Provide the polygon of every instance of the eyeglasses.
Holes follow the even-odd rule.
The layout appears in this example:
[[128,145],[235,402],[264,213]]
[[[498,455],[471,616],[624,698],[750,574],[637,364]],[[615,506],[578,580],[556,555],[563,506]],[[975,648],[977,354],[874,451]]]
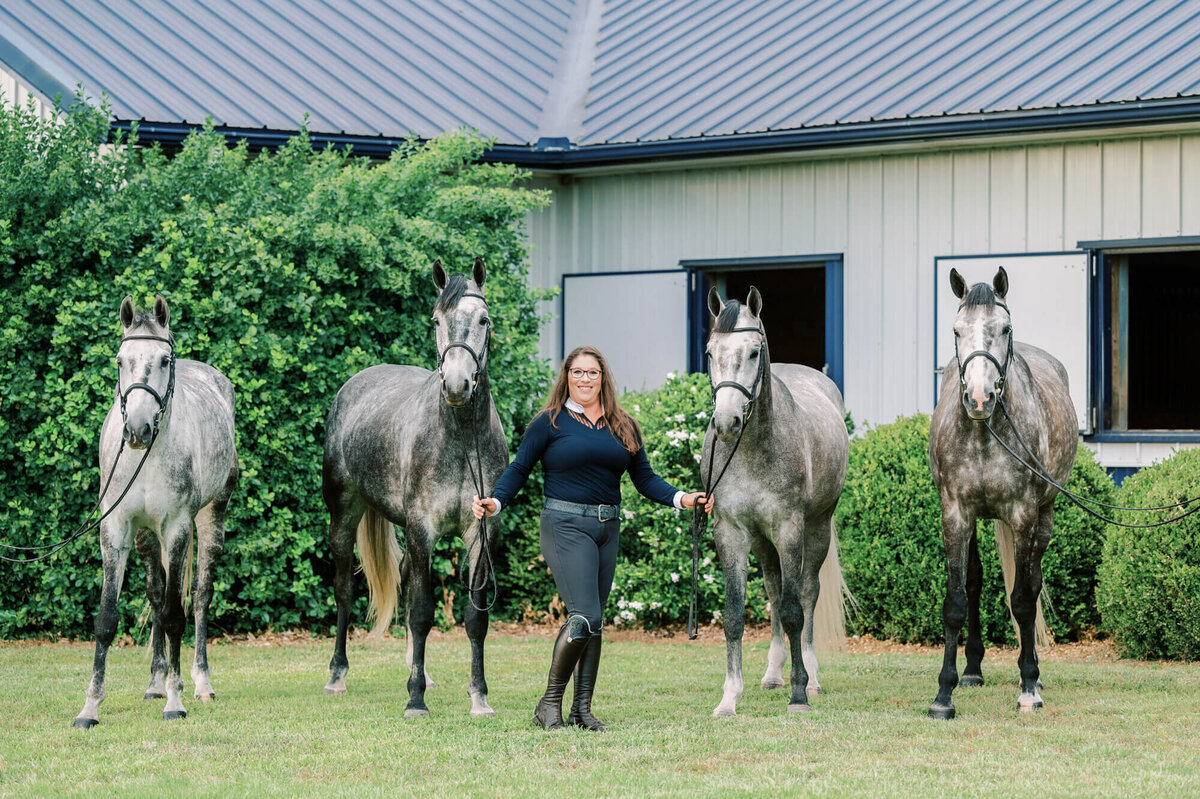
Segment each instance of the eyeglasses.
[[580,381],[586,377],[590,381],[598,380],[603,373],[599,370],[594,369],[586,370],[574,368],[569,370],[568,374],[570,378],[576,381]]

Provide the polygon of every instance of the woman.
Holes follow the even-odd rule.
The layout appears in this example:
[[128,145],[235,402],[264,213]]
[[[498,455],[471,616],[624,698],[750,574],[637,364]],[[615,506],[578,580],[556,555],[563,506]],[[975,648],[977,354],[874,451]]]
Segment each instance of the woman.
[[567,681],[575,673],[573,705],[566,723],[595,731],[605,730],[605,725],[591,714],[590,704],[600,658],[603,609],[612,585],[618,547],[621,475],[628,471],[639,493],[664,505],[691,509],[702,502],[709,513],[712,506],[703,493],[685,493],[670,486],[648,464],[637,422],[620,408],[613,379],[599,350],[582,346],[567,355],[544,409],[529,423],[517,455],[496,484],[493,497],[474,500],[472,508],[475,518],[493,514],[512,501],[539,459],[544,464],[545,502],[541,520],[540,545],[569,615],[555,642],[546,692],[535,709],[533,721],[547,730],[565,728],[560,708]]

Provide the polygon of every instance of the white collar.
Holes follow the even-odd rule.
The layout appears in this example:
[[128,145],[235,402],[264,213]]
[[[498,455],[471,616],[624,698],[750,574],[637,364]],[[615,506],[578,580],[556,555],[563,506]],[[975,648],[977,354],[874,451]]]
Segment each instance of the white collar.
[[[585,409],[578,403],[569,397],[565,401],[564,406],[569,410],[582,415],[586,415]],[[603,408],[601,408],[601,415],[604,416]]]

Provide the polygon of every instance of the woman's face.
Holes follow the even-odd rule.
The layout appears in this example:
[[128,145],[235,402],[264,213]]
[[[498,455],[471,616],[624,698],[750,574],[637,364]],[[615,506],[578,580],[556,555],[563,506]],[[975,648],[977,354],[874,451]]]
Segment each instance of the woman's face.
[[599,401],[602,377],[600,364],[595,357],[589,354],[581,354],[573,360],[567,374],[568,389],[570,398],[580,405],[586,408]]

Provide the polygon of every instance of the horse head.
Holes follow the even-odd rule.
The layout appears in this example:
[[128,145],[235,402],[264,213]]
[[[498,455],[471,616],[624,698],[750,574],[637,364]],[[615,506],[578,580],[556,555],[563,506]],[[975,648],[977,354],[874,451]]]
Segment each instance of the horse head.
[[762,303],[761,294],[752,286],[744,305],[736,300],[723,301],[714,286],[708,294],[708,307],[712,316],[711,331],[706,349],[713,395],[713,423],[718,439],[727,443],[736,439],[748,419],[769,375],[769,359],[766,339],[760,318]]
[[132,449],[143,449],[151,445],[167,412],[174,388],[175,372],[175,358],[169,324],[170,313],[166,299],[160,293],[155,299],[152,312],[138,311],[129,295],[121,303],[119,315],[123,328],[123,334],[116,359],[118,370],[117,400],[120,405],[123,421],[123,439]]
[[950,280],[953,292],[961,301],[954,323],[955,348],[963,407],[970,419],[978,421],[989,419],[1003,394],[1013,351],[1011,319],[1005,300],[1008,289],[1007,272],[1000,266],[990,286],[985,283],[977,283],[968,290],[965,280],[956,270],[951,269]]
[[441,377],[443,398],[449,406],[460,407],[472,401],[476,389],[487,368],[488,344],[492,329],[487,303],[482,291],[486,276],[483,259],[476,257],[473,266],[472,280],[459,275],[448,276],[438,259],[433,265],[434,282],[440,293],[434,308],[433,317],[438,358],[438,371]]

